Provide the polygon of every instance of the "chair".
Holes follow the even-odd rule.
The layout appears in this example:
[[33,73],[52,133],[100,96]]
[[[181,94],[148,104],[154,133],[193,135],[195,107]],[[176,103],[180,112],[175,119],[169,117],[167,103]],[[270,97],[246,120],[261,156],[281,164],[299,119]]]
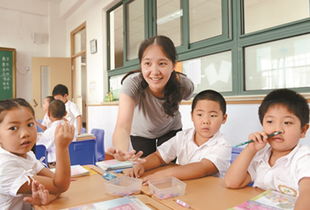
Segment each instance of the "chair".
[[242,151],[244,149],[240,147],[232,147],[231,159],[230,162],[232,163],[238,156]]
[[96,161],[101,161],[105,159],[104,144],[104,135],[105,133],[103,129],[97,129],[95,128],[91,130],[91,132],[96,138]]
[[47,154],[46,147],[43,145],[36,145],[35,148],[35,154],[36,158],[46,165],[47,167],[47,162],[48,162],[47,158]]
[[94,139],[90,140],[88,140],[71,142],[69,146],[69,150],[70,156],[71,165],[85,165],[90,164],[95,165],[96,160],[95,153],[95,143],[96,143]]
[[86,128],[82,127],[81,130],[81,134],[87,133],[87,132]]
[[[43,129],[37,125],[36,124],[37,132],[43,132]],[[43,120],[36,120],[40,123],[42,123]]]

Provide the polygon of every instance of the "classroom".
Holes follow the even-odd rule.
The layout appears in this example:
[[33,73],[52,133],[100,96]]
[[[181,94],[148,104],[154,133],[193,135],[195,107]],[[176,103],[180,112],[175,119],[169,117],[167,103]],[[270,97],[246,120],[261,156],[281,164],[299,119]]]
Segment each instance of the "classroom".
[[[140,66],[138,55],[139,46],[142,41],[156,35],[168,36],[176,46],[177,60],[175,71],[183,73],[194,83],[194,95],[206,89],[216,90],[224,96],[227,104],[227,119],[220,129],[232,146],[247,141],[249,134],[262,129],[257,110],[265,96],[274,89],[288,88],[301,94],[307,101],[310,107],[310,0],[131,0],[0,0],[0,63],[5,63],[5,53],[9,53],[13,61],[8,68],[0,64],[0,100],[15,97],[26,99],[34,109],[37,119],[42,119],[44,115],[42,108],[44,98],[52,93],[53,87],[58,84],[65,84],[69,90],[69,97],[81,110],[83,131],[87,133],[94,129],[104,129],[104,149],[112,147],[113,134],[117,120],[122,78],[130,71],[139,70]],[[179,108],[183,130],[193,127],[191,112],[192,98],[180,103]],[[215,191],[230,196],[238,196],[236,192],[226,191],[217,186],[212,186]],[[159,204],[172,209],[178,205],[171,199]],[[87,200],[93,202],[107,199],[94,194]],[[310,136],[309,131],[300,143],[310,146]],[[71,192],[78,193],[81,189],[73,182]],[[249,189],[246,201],[258,194]],[[208,185],[198,181],[194,185]],[[93,183],[97,182],[95,178],[88,178]],[[194,192],[191,199],[197,201]],[[246,200],[239,199],[236,204]],[[205,195],[212,194],[210,189]],[[94,190],[94,186],[87,186]]]

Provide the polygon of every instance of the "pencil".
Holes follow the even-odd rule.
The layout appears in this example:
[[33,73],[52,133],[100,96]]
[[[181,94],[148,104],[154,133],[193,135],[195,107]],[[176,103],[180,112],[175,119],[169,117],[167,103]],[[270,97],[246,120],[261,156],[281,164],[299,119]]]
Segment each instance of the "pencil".
[[[268,139],[274,136],[278,135],[282,133],[281,131],[276,131],[272,133],[267,135],[268,137]],[[255,141],[251,140],[247,140],[249,141],[246,141],[235,146],[235,147],[239,147],[250,143]]]

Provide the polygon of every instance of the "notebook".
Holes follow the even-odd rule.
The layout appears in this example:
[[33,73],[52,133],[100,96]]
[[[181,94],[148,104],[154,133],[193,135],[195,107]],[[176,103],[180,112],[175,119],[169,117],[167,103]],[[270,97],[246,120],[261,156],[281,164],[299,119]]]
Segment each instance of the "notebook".
[[115,159],[111,159],[113,160],[107,160],[98,162],[95,164],[103,170],[110,171],[108,170],[113,170],[129,168],[133,167],[133,163],[129,161],[119,161]]
[[151,210],[151,208],[147,207],[142,201],[137,198],[133,196],[127,196],[129,197],[124,197],[106,201],[98,202],[90,204],[83,205],[75,207],[63,209],[64,210],[103,210],[101,209],[110,210]]
[[[88,170],[82,166],[80,165],[71,165],[71,177],[78,177],[88,175],[90,174],[89,170]],[[50,169],[51,171],[55,173],[56,169],[57,168],[54,168]]]
[[235,207],[231,208],[231,210],[283,210],[293,210],[295,205],[296,199],[296,197],[278,192],[278,191],[271,190],[267,190],[255,197]]

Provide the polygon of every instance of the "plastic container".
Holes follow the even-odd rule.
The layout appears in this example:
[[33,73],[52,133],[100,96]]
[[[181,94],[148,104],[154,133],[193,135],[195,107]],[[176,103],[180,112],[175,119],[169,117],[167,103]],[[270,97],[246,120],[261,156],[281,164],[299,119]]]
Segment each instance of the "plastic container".
[[134,193],[140,192],[142,185],[142,180],[140,179],[134,178],[127,176],[123,176],[116,178],[112,179],[109,181],[105,182],[105,188],[108,193],[113,195],[124,196],[130,195]]
[[149,181],[149,186],[150,192],[158,198],[160,199],[164,199],[173,197],[180,196],[185,194],[186,183],[185,183],[174,177],[163,177],[165,178],[154,179]]

